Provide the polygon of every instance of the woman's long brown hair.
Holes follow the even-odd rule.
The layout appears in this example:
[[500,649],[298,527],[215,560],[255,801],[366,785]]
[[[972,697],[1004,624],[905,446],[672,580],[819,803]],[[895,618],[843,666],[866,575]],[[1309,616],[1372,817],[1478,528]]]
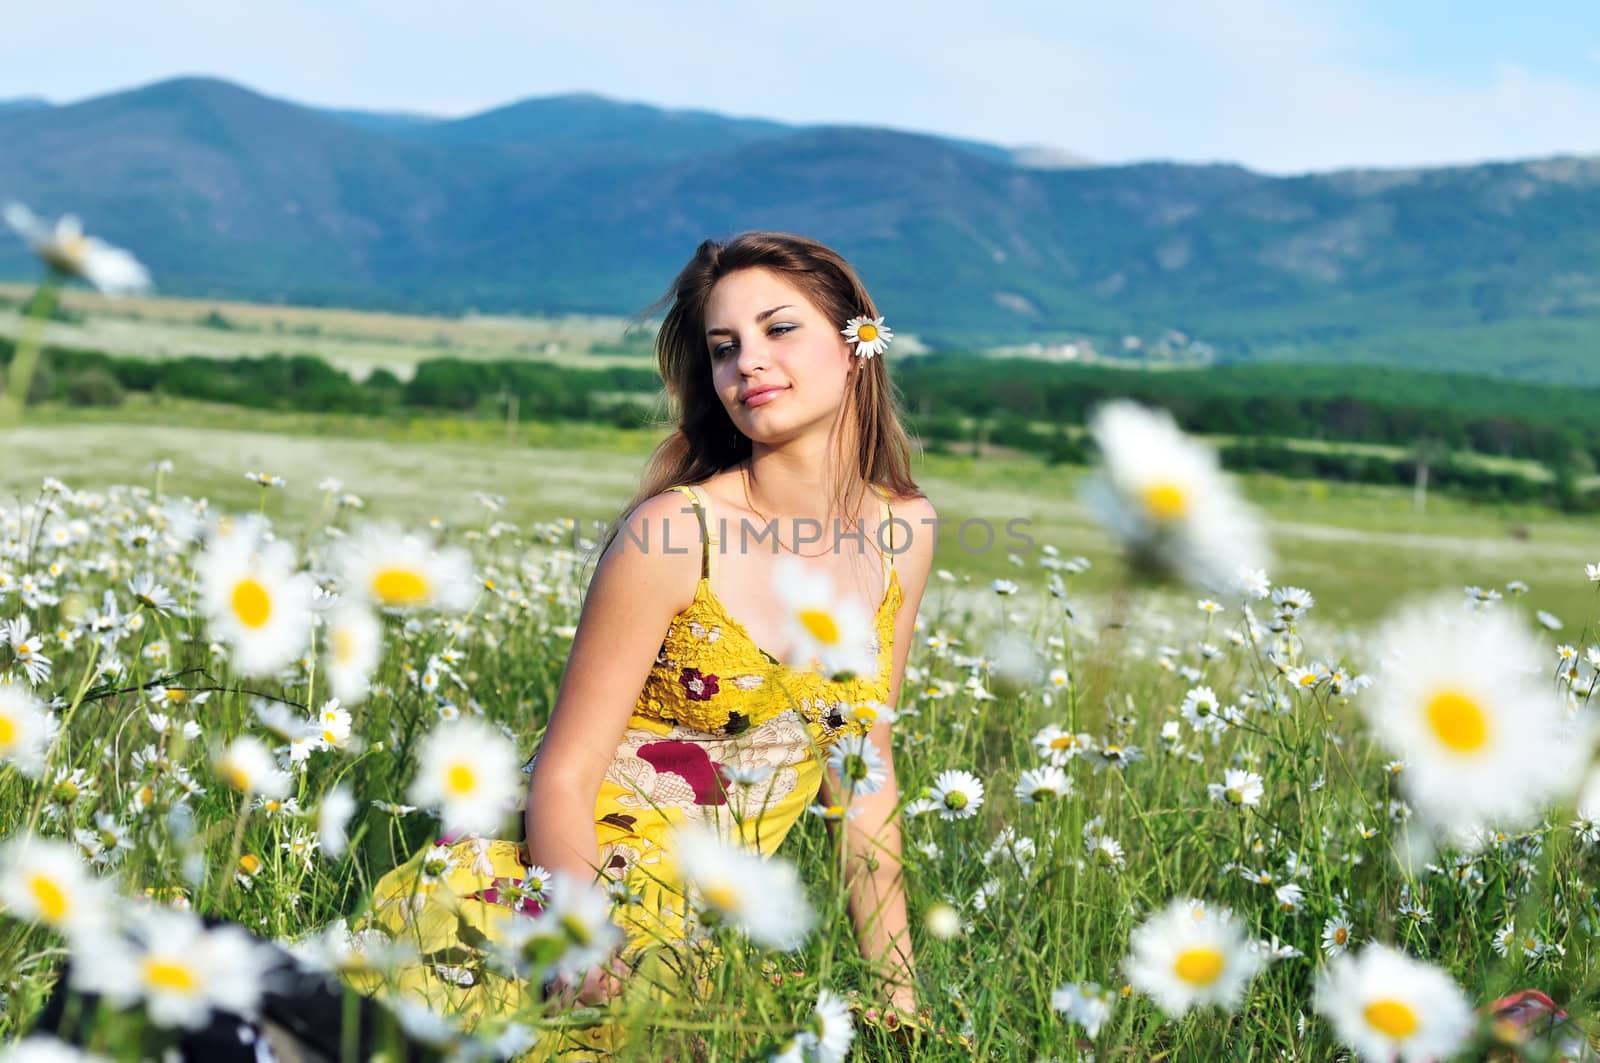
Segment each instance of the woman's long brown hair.
[[[721,278],[742,269],[763,268],[779,274],[804,292],[841,329],[852,316],[879,316],[875,305],[853,268],[837,253],[816,241],[788,233],[749,231],[723,242],[704,240],[652,311],[667,310],[654,344],[669,408],[670,435],[651,453],[638,492],[607,527],[594,556],[603,555],[632,511],[644,500],[678,485],[697,483],[750,457],[752,441],[737,430],[714,388],[705,337],[704,308],[712,288]],[[833,513],[857,513],[868,485],[876,485],[899,497],[922,494],[910,474],[911,441],[901,422],[899,401],[888,376],[883,356],[864,359],[851,376],[851,388],[830,436],[837,459],[831,467]]]

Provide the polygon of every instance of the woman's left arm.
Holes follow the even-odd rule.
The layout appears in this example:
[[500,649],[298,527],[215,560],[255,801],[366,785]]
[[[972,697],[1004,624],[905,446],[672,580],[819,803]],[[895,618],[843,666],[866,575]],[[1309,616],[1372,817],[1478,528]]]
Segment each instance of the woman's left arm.
[[[914,966],[902,872],[902,841],[898,815],[900,796],[893,758],[891,722],[879,722],[867,735],[884,762],[886,782],[877,792],[852,798],[850,808],[861,810],[846,821],[846,879],[849,890],[849,908],[863,956],[883,971],[889,1004],[906,1016],[915,1013]],[[903,594],[895,625],[892,673],[887,705],[897,708],[905,669],[915,632],[916,617],[929,576],[936,545],[937,515],[928,499],[919,497],[895,506],[895,563]],[[846,790],[840,778],[829,770],[824,783],[823,802],[831,804]]]

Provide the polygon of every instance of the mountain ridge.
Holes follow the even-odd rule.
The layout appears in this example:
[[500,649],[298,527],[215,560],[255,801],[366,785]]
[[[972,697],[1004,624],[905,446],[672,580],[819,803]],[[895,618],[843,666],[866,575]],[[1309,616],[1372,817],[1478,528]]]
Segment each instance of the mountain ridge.
[[[803,232],[835,245],[859,267],[899,327],[947,347],[1091,337],[1100,343],[1175,329],[1208,342],[1227,361],[1296,356],[1418,335],[1420,358],[1451,368],[1451,348],[1487,324],[1532,338],[1541,322],[1600,332],[1600,157],[1566,156],[1432,168],[1357,168],[1279,178],[1229,163],[1076,165],[1073,157],[864,125],[803,125],[625,103],[590,94],[530,98],[455,119],[308,106],[264,95],[221,78],[176,78],[75,103],[0,111],[0,198],[17,198],[44,212],[76,211],[95,233],[138,252],[164,289],[178,293],[419,310],[634,313],[654,300],[701,239],[753,227]],[[1552,368],[1538,351],[1508,350],[1502,360],[1509,374],[1573,376],[1570,351]],[[0,241],[0,274],[22,278],[31,267],[19,241]]]

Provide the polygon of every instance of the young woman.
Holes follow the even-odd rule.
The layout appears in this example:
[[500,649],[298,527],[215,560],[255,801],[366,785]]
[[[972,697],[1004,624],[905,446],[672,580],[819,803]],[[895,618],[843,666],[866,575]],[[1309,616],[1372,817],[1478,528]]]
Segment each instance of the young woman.
[[[532,865],[594,881],[597,871],[632,897],[615,911],[625,943],[577,984],[552,983],[568,1000],[594,1005],[623,992],[655,945],[682,936],[688,903],[673,870],[673,829],[688,823],[713,827],[727,841],[770,855],[808,806],[841,804],[844,784],[825,763],[832,745],[863,734],[884,762],[884,786],[852,800],[846,830],[848,905],[863,956],[879,970],[884,1004],[909,1017],[915,1008],[890,729],[878,710],[896,704],[935,545],[936,513],[909,476],[910,443],[899,421],[881,352],[889,333],[855,321],[881,319],[860,280],[841,256],[813,241],[784,233],[749,232],[725,242],[704,241],[676,279],[657,343],[660,370],[677,412],[677,427],[652,456],[639,493],[607,531],[547,730],[530,768],[525,849],[508,842],[458,841],[445,879],[457,905],[505,900],[490,884],[514,882]],[[795,642],[776,581],[784,560],[832,583],[836,596],[870,616],[876,666],[843,678],[788,664]],[[379,922],[416,926],[428,919],[397,911],[418,896],[404,868],[374,893]],[[452,1005],[469,1011],[495,1005],[468,997],[484,986],[448,987]],[[452,931],[440,920],[428,944],[448,953]],[[434,990],[457,978],[435,970],[418,974]],[[582,1044],[601,1049],[608,1034],[591,1031]],[[496,922],[472,919],[489,935]]]

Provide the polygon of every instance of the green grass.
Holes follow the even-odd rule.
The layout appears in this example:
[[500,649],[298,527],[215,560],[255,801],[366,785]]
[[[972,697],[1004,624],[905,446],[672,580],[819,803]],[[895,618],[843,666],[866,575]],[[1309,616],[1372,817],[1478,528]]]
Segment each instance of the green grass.
[[[1168,1022],[1141,993],[1119,999],[1095,1046],[1098,1058],[1332,1058],[1336,1045],[1328,1025],[1308,1016],[1321,927],[1344,895],[1359,939],[1395,942],[1447,970],[1476,1003],[1518,985],[1538,985],[1585,1015],[1600,953],[1585,924],[1596,858],[1564,829],[1550,831],[1539,854],[1524,840],[1489,849],[1472,863],[1483,881],[1468,888],[1419,870],[1431,923],[1399,914],[1403,874],[1392,859],[1406,833],[1385,811],[1396,781],[1382,766],[1393,755],[1365,738],[1354,703],[1320,690],[1281,715],[1256,711],[1214,745],[1183,730],[1185,756],[1163,751],[1159,733],[1193,683],[1160,662],[1165,645],[1228,701],[1284,682],[1266,670],[1263,653],[1228,643],[1236,611],[1208,620],[1187,590],[1131,588],[1116,550],[1075,499],[1080,470],[1053,469],[1034,460],[922,457],[914,472],[942,515],[953,521],[1027,519],[1034,541],[1091,558],[1093,568],[1068,580],[1074,620],[1044,590],[1038,555],[963,551],[954,534],[942,538],[936,564],[956,576],[930,584],[895,727],[897,773],[907,799],[951,767],[982,777],[988,794],[976,817],[948,822],[930,814],[906,820],[908,882],[923,1002],[951,1029],[967,1029],[978,1059],[1078,1058],[1091,1044],[1049,1006],[1052,989],[1079,980],[1120,988],[1130,932],[1151,912],[1182,893],[1233,909],[1255,937],[1275,936],[1306,954],[1270,965],[1235,1013],[1208,1009]],[[403,671],[453,643],[467,693],[529,749],[547,721],[568,645],[554,631],[576,620],[581,590],[560,518],[607,519],[632,492],[653,433],[524,424],[509,441],[501,425],[311,417],[174,405],[82,416],[48,412],[7,437],[0,507],[30,501],[46,475],[84,491],[157,483],[150,462],[172,459],[163,492],[208,499],[213,512],[265,511],[292,542],[325,553],[323,477],[334,476],[367,501],[363,516],[420,525],[433,517],[513,594],[547,583],[526,612],[510,599],[484,599],[465,630],[427,623],[403,637],[393,625],[379,678],[393,693],[358,707],[357,733],[386,747],[360,756],[318,752],[296,786],[308,812],[336,779],[352,785],[363,809],[349,857],[300,865],[281,846],[310,822],[245,812],[207,763],[207,750],[251,728],[247,688],[320,704],[297,668],[290,683],[240,682],[218,666],[219,691],[203,706],[175,709],[201,723],[202,740],[170,749],[207,789],[191,802],[198,833],[187,844],[131,803],[132,751],[150,739],[143,697],[129,692],[93,699],[75,711],[52,767],[81,767],[98,783],[95,798],[65,806],[56,792],[0,767],[0,836],[54,804],[53,833],[109,812],[134,839],[117,872],[123,893],[181,888],[197,907],[273,937],[294,937],[357,910],[368,885],[433,832],[427,819],[389,820],[367,802],[404,799],[416,742],[437,717]],[[1486,508],[1437,497],[1420,516],[1404,491],[1246,476],[1243,489],[1272,523],[1275,583],[1302,584],[1318,596],[1295,657],[1375,670],[1376,651],[1352,637],[1411,593],[1523,579],[1533,587],[1525,604],[1563,617],[1572,641],[1597,610],[1582,564],[1600,559],[1592,525],[1533,508]],[[852,939],[826,831],[808,815],[779,854],[799,864],[821,918],[818,931],[782,968],[805,972],[773,986],[759,956],[733,950],[708,1001],[679,1001],[629,1057],[662,1059],[698,1028],[714,1059],[761,1058],[800,1021],[820,987],[872,994]],[[150,570],[179,591],[195,558],[136,556],[107,528],[60,554],[62,603],[29,611],[46,632],[127,576]],[[1025,808],[1011,794],[1019,772],[1040,763],[1029,738],[1047,722],[1146,751],[1127,768],[1096,770],[1085,757],[1066,764],[1077,792],[1060,803]],[[56,938],[0,916],[0,970],[6,971],[0,1038],[19,1032],[50,985]],[[203,622],[151,615],[118,646],[128,689],[206,660]],[[1004,632],[1022,635],[1047,665],[1071,671],[1067,691],[1007,686],[965,656],[992,653]],[[1567,950],[1543,965],[1495,956],[1491,936],[1519,908],[1523,928]],[[1267,793],[1260,809],[1242,812],[1209,800],[1204,787],[1241,763],[1260,773]],[[44,690],[72,700],[89,663],[87,639],[68,649],[50,642],[56,673]],[[1232,866],[1270,870],[1282,883],[1292,852],[1306,897],[1290,912]],[[1093,819],[1126,850],[1119,871],[1086,860],[1083,829]],[[919,918],[937,901],[957,907],[967,928],[949,941],[921,932]],[[984,856],[1006,827],[1034,840],[1029,865]],[[128,527],[146,518],[117,502],[97,510],[70,503],[63,515]],[[249,889],[227,882],[239,849],[267,862]],[[288,487],[267,492],[244,481],[247,469],[284,475]],[[864,1032],[858,1059],[894,1058],[876,1033]],[[999,598],[985,588],[1000,575],[1024,584],[1016,598]],[[493,540],[468,534],[502,518],[520,530]],[[491,516],[473,497],[478,490],[505,496],[505,509]],[[103,551],[122,559],[114,577],[87,564]],[[969,1059],[971,1054],[935,1046],[915,1059]],[[976,700],[965,681],[974,674],[999,700]],[[1204,640],[1226,651],[1208,663],[1195,650]],[[204,871],[198,882],[182,873],[191,851]],[[126,1024],[119,1035],[104,1047],[131,1052]],[[165,638],[169,661],[142,651]],[[1371,840],[1355,835],[1357,820],[1379,830]],[[928,645],[936,631],[960,644]]]

